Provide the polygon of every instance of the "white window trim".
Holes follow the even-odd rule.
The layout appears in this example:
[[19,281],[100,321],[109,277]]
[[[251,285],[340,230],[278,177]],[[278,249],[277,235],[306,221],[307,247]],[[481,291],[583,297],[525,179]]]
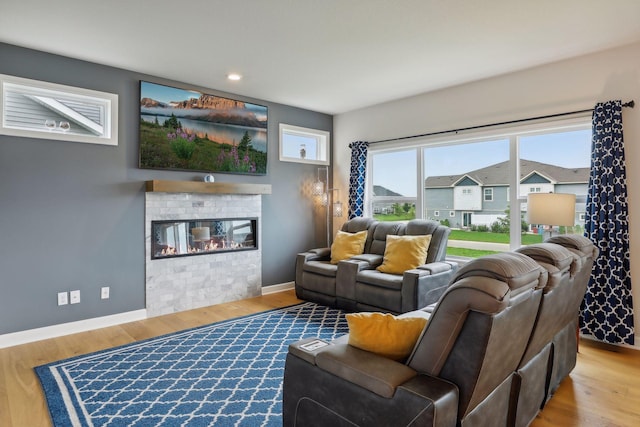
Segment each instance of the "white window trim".
[[[330,165],[330,132],[326,131],[279,123],[279,161],[313,164],[320,165]],[[292,157],[284,155],[284,141],[285,135],[302,136],[302,137],[311,138],[316,140],[316,159],[309,159],[297,157]]]
[[[493,188],[484,188],[483,191],[483,201],[493,201]],[[489,198],[487,198],[487,190],[490,194],[489,195]]]
[[[118,95],[109,93],[0,74],[0,134],[15,136],[98,144],[118,146]],[[69,131],[61,129],[56,120],[52,120],[54,124],[54,128],[47,128],[43,120],[42,127],[37,127],[25,125],[21,126],[8,118],[10,114],[20,117],[28,117],[29,112],[22,116],[23,112],[18,110],[10,111],[7,102],[10,94],[26,97],[35,103],[51,111],[52,119],[61,117],[72,125]],[[62,98],[92,107],[100,111],[103,125],[98,124],[58,101],[54,98]],[[83,129],[92,134],[75,133],[73,129]]]
[[[417,149],[417,158],[420,165],[423,157],[423,148],[428,148],[466,143],[475,143],[500,139],[509,139],[509,160],[510,168],[515,166],[516,170],[509,174],[509,183],[507,199],[512,217],[510,223],[511,227],[510,231],[511,239],[509,249],[513,250],[521,246],[520,229],[521,223],[520,219],[521,205],[526,202],[526,197],[518,197],[519,185],[519,168],[518,137],[556,132],[582,130],[591,128],[590,113],[580,113],[569,117],[561,117],[554,119],[544,119],[523,124],[518,123],[492,127],[482,130],[459,131],[455,133],[441,135],[430,137],[421,137],[402,142],[394,141],[373,144],[368,147],[369,156],[381,152],[406,150],[412,148]],[[424,191],[418,191],[418,199],[421,203],[416,205],[416,218],[423,218],[425,208],[417,209],[425,203],[420,199]],[[418,170],[418,187],[423,189],[424,179],[424,172],[422,166]],[[372,175],[370,166],[367,166],[367,188],[372,187],[371,179]],[[369,200],[365,200],[365,206],[371,206],[370,193],[366,192]]]

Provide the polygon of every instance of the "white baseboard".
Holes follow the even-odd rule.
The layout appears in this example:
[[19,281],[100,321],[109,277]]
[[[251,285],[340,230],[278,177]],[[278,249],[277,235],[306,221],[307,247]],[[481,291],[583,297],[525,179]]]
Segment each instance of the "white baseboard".
[[[57,337],[78,333],[145,319],[148,317],[146,309],[139,310],[95,318],[55,325],[39,328],[0,335],[0,348],[4,348]],[[280,284],[262,287],[262,295],[270,294],[284,291],[294,289],[294,281]]]
[[147,313],[146,309],[139,310],[127,312],[101,317],[55,325],[23,331],[0,335],[0,348],[4,348],[28,343],[45,339],[53,338],[72,334],[116,325],[146,319]]
[[265,295],[284,291],[294,289],[295,283],[295,282],[291,281],[293,282],[287,282],[285,283],[268,286],[262,287],[262,295]]

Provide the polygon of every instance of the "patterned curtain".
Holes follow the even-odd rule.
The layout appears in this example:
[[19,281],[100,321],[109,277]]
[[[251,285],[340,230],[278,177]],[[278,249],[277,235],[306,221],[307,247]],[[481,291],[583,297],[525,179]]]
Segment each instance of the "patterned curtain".
[[600,251],[595,263],[580,314],[581,332],[591,335],[604,342],[634,344],[634,325],[631,287],[626,176],[622,121],[622,104],[620,100],[597,104],[593,112],[592,125],[592,148],[591,167],[586,206],[585,235],[593,241]]
[[366,179],[366,167],[368,146],[368,142],[361,141],[351,142],[349,146],[352,150],[350,171],[349,192],[349,212],[348,219],[363,216],[364,208],[364,202]]

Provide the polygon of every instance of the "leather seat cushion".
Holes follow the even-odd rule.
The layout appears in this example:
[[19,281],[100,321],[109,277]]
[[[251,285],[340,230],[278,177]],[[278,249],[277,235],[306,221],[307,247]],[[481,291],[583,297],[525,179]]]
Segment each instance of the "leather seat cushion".
[[333,265],[326,261],[308,261],[304,266],[302,271],[307,272],[318,274],[329,277],[335,277],[337,270],[337,265]]
[[356,275],[356,282],[367,284],[389,289],[397,290],[401,290],[404,276],[400,275],[383,273],[375,270],[363,270]]

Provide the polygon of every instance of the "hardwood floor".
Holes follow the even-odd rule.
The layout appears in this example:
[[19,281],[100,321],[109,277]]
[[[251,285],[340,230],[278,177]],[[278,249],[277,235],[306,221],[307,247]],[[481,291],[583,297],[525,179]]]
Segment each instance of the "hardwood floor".
[[[298,302],[292,290],[260,297],[173,314],[82,333],[1,349],[0,356],[0,427],[38,427],[51,425],[46,405],[39,382],[32,367],[54,361],[116,346],[218,321],[294,304]],[[533,427],[561,426],[566,427],[640,426],[640,351],[601,344],[582,339],[577,366],[534,422]]]

